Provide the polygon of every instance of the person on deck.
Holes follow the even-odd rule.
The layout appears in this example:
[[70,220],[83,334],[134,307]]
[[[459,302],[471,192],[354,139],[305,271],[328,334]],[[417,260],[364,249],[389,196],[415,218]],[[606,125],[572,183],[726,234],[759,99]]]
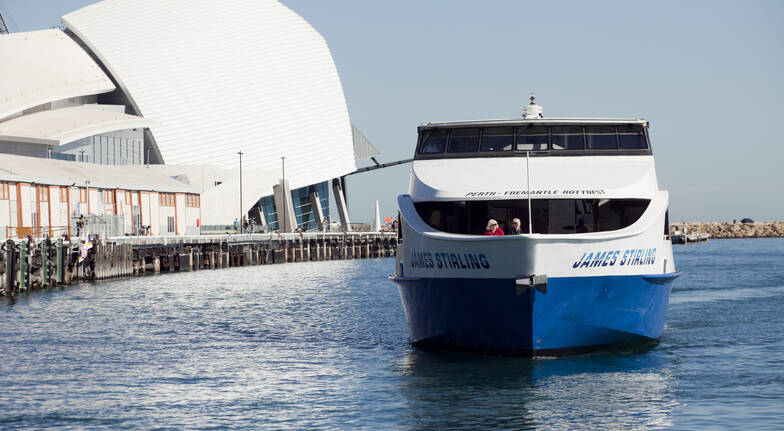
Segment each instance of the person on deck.
[[519,218],[513,218],[511,224],[511,228],[509,234],[510,235],[520,235],[522,234],[521,227],[521,222]]
[[493,236],[504,235],[504,231],[498,226],[498,222],[494,219],[490,219],[488,222],[484,235],[489,235]]

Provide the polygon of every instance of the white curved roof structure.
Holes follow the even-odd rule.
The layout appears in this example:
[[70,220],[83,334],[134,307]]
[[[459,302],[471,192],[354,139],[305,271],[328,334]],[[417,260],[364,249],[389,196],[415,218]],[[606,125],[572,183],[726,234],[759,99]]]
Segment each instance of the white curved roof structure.
[[0,35],[0,103],[0,121],[4,118],[30,108],[47,103],[75,97],[93,95],[113,91],[115,87],[109,78],[82,48],[63,32],[57,29]]
[[157,122],[150,130],[166,164],[209,164],[224,168],[237,168],[239,151],[243,151],[243,169],[280,170],[282,156],[286,156],[286,177],[294,188],[316,183],[343,175],[355,169],[351,126],[340,81],[326,42],[307,22],[275,0],[235,0],[217,3],[211,0],[106,0],[65,15],[62,21],[99,59],[125,93],[137,114]]
[[14,118],[0,123],[0,141],[22,142],[55,146],[61,145],[94,135],[119,130],[150,127],[155,122],[135,116],[103,109],[93,105],[83,105],[72,107],[42,111]]

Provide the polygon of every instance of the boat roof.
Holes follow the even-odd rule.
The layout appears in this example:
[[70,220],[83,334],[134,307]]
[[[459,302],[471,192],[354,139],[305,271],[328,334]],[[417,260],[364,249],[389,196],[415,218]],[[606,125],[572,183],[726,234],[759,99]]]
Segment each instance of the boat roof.
[[539,118],[535,119],[514,118],[510,119],[494,119],[444,122],[427,122],[420,125],[419,130],[444,127],[470,127],[493,126],[540,125],[583,125],[587,124],[604,125],[629,124],[637,124],[647,126],[649,121],[637,118]]

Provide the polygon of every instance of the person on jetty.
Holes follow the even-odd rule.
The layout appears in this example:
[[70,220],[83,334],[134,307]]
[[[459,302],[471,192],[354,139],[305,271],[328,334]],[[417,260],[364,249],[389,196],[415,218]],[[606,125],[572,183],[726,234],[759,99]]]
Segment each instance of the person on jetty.
[[513,218],[511,224],[511,228],[508,234],[511,235],[520,235],[522,234],[521,227],[521,222],[519,218]]
[[488,222],[484,235],[489,235],[493,236],[504,235],[504,231],[498,226],[498,222],[494,219],[490,219]]
[[80,214],[76,221],[77,233],[77,237],[80,237],[84,227],[84,219],[83,215]]

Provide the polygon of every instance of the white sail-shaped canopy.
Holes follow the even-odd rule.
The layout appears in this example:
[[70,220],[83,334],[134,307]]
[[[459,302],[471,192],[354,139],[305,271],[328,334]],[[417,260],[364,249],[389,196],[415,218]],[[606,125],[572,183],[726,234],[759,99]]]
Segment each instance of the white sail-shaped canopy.
[[0,35],[0,121],[7,117],[44,104],[70,98],[100,94],[114,90],[115,87],[109,78],[81,47],[63,32],[57,29]]
[[135,113],[157,123],[149,129],[165,164],[192,165],[208,164],[223,168],[237,168],[238,152],[243,151],[243,169],[278,172],[285,155],[286,177],[293,188],[317,183],[349,173],[355,169],[352,130],[340,80],[325,40],[304,20],[279,2],[272,0],[235,0],[217,3],[210,0],[106,0],[65,15],[61,21],[103,64],[123,91]]
[[65,144],[94,135],[120,130],[150,127],[155,122],[142,118],[101,108],[95,105],[85,105],[37,112],[8,120],[0,123],[0,141],[18,142],[57,146]]

